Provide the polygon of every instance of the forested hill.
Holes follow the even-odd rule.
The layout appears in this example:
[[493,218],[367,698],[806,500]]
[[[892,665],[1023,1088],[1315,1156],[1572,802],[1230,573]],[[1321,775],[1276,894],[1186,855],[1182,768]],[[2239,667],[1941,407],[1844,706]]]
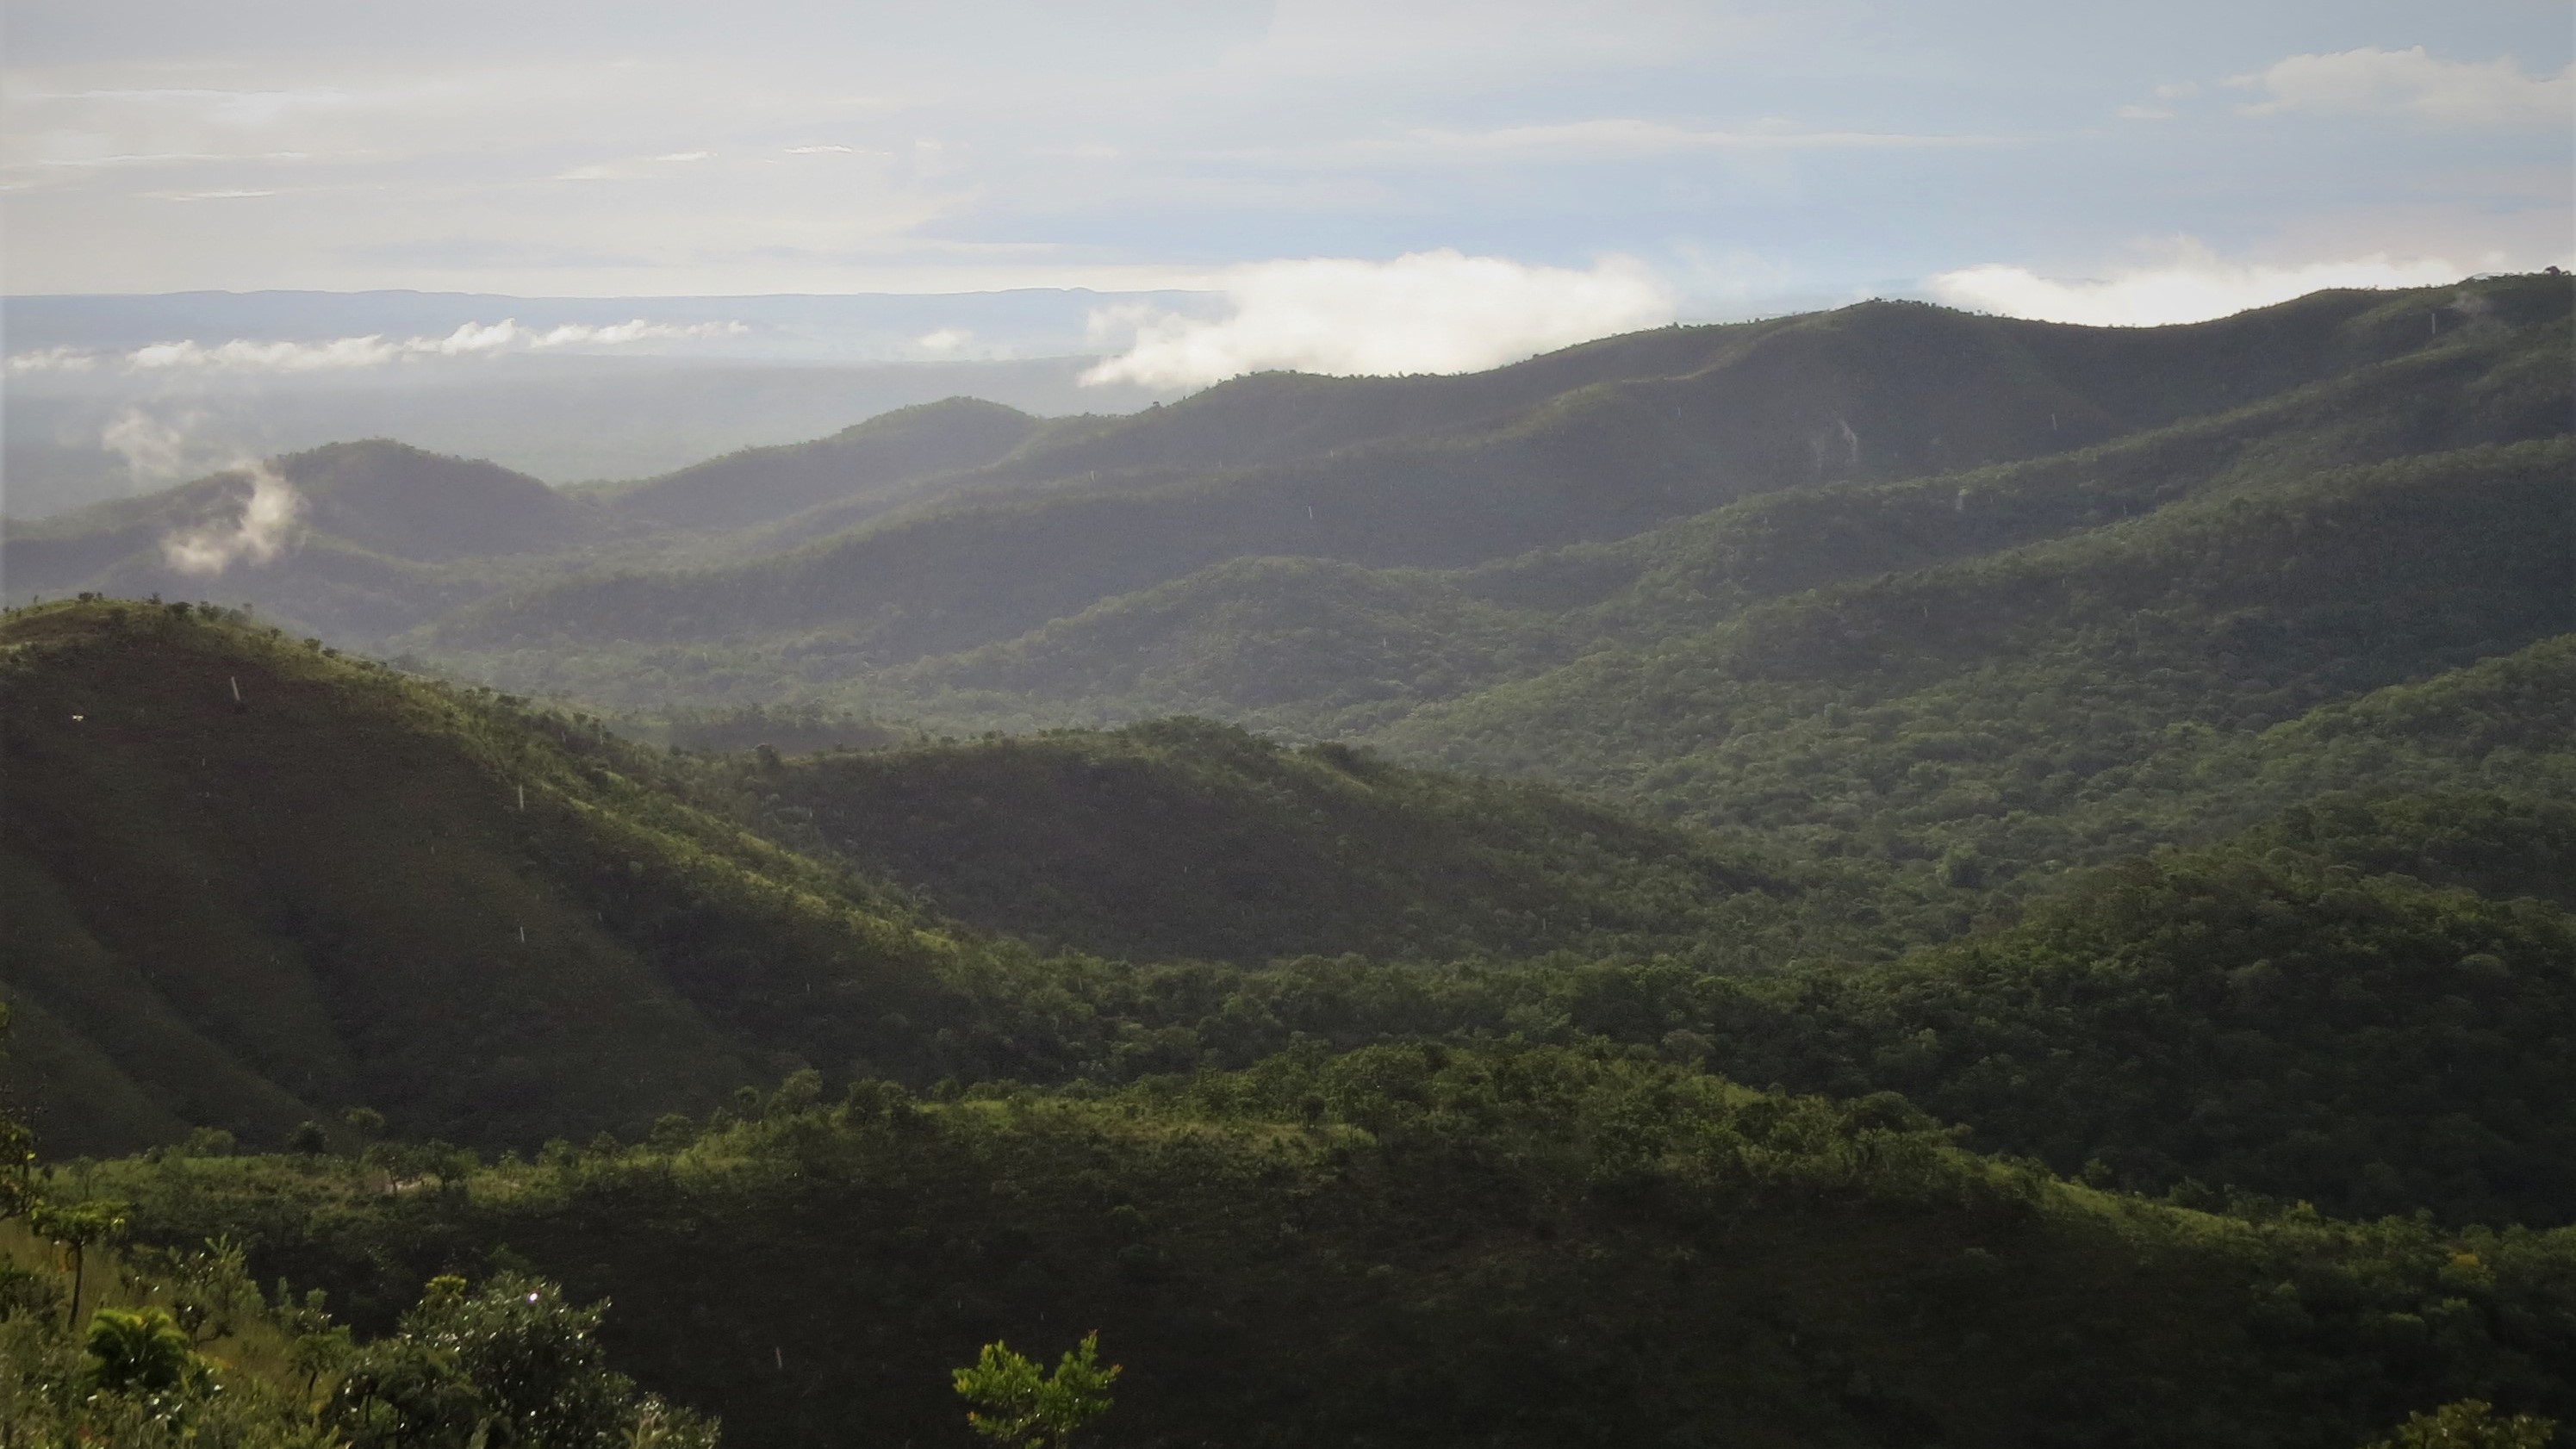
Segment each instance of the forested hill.
[[1174,724],[1119,737],[923,748],[908,754],[692,765],[630,745],[592,718],[405,676],[221,610],[109,600],[14,611],[0,630],[0,781],[9,805],[0,824],[0,988],[14,1007],[18,1071],[57,1150],[138,1146],[209,1126],[273,1144],[299,1121],[371,1103],[407,1132],[492,1144],[645,1124],[666,1110],[698,1111],[784,1062],[872,1067],[923,1086],[945,1075],[1062,1075],[1117,1040],[1022,1032],[1013,1002],[1050,976],[1108,968],[1045,962],[1002,934],[1142,959],[1341,953],[1530,955],[1560,944],[1684,943],[1740,917],[1777,925],[1795,893],[1687,833],[1644,826],[1548,792],[1384,767],[1340,751],[1293,755],[1224,727]]
[[847,860],[863,874],[915,887],[942,910],[990,929],[1134,960],[1214,959],[1256,966],[1282,956],[1359,954],[1393,959],[1535,954],[1553,949],[1676,950],[1740,938],[1793,912],[1800,890],[1695,832],[1645,824],[1539,787],[1405,768],[1334,745],[1292,750],[1228,726],[1181,718],[1109,733],[1073,732],[818,755],[780,762],[737,758],[715,776],[769,831]]
[[[1141,1442],[2354,1445],[2437,1406],[2576,1416],[2576,634],[2547,629],[2545,505],[2565,443],[2469,447],[2170,503],[2158,514],[1913,573],[1861,578],[1750,605],[1692,638],[1724,652],[1701,718],[1764,721],[1777,754],[1630,778],[1727,832],[1641,822],[1546,790],[1286,746],[1205,721],[789,756],[646,752],[599,721],[429,683],[224,611],[95,600],[13,612],[0,624],[0,966],[12,1026],[10,1102],[35,1104],[46,1193],[135,1240],[92,1277],[143,1292],[155,1263],[322,1289],[374,1342],[343,1383],[468,1311],[585,1329],[519,1390],[585,1366],[722,1416],[731,1443],[825,1448],[858,1422],[929,1440],[959,1430],[948,1371],[997,1339],[1046,1353],[1095,1327],[1124,1370],[1111,1423]],[[51,1242],[0,1243],[0,1360],[67,1414],[122,1402],[79,1375]],[[329,1360],[251,1383],[260,1362],[215,1338],[166,1403],[309,1425]],[[1905,604],[1984,599],[1983,613],[1925,633]],[[264,1310],[328,1347],[321,1299]]]
[[[1285,554],[1368,565],[1457,567],[1585,540],[1611,540],[1748,496],[1840,480],[1915,476],[2064,451],[2262,398],[2407,354],[2501,338],[2567,314],[2565,284],[2532,277],[2428,294],[2329,293],[2218,323],[2148,332],[2052,327],[1888,302],[1763,324],[1645,334],[1467,379],[1344,382],[1250,378],[1057,447],[1038,441],[994,475],[1055,485],[1020,498],[906,513],[786,555],[709,571],[594,575],[476,605],[438,624],[430,642],[442,651],[517,651],[560,663],[615,645],[792,640],[801,678],[831,678],[999,640],[1230,559]],[[2449,307],[2456,324],[2447,335],[2425,325],[2426,313]],[[1570,384],[1539,399],[1522,396],[1537,377]],[[1425,398],[1418,416],[1393,400]]]
[[649,1119],[654,1110],[710,1103],[787,1052],[834,1061],[870,1051],[899,1062],[921,1044],[908,1029],[889,1037],[886,1018],[939,1000],[965,949],[899,901],[838,876],[653,788],[641,756],[588,722],[531,716],[510,700],[430,685],[188,606],[111,603],[20,611],[4,625],[6,810],[0,844],[10,927],[0,945],[20,1077],[57,1149],[142,1145],[206,1125],[272,1143],[300,1120],[374,1103],[404,1131],[491,1142]]
[[675,529],[728,529],[776,522],[828,505],[827,515],[800,526],[827,530],[835,523],[844,526],[903,501],[909,487],[938,476],[985,467],[1012,453],[1042,429],[1038,419],[999,404],[961,397],[890,412],[814,442],[742,450],[655,478],[578,490],[577,496],[596,501],[606,515],[621,521]]
[[1730,618],[1767,599],[2064,537],[2203,496],[2245,496],[2327,467],[2566,434],[2571,424],[2566,330],[2533,328],[2369,366],[2233,410],[2026,462],[1884,483],[1835,483],[1779,490],[1611,543],[1541,550],[1467,570],[1376,570],[1312,559],[1239,559],[1094,606],[1010,641],[869,676],[870,692],[894,709],[1112,720],[1134,711],[1203,712],[1315,737],[1367,733],[1423,706],[1547,671],[1593,651],[1668,638]]

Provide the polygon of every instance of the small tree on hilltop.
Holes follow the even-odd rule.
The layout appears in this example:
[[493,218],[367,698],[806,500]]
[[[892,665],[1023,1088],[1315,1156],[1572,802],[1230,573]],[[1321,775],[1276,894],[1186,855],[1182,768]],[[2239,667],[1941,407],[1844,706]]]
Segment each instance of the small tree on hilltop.
[[976,1365],[953,1371],[955,1390],[974,1407],[968,1414],[969,1426],[1006,1449],[1065,1449],[1075,1429],[1111,1408],[1110,1388],[1122,1366],[1097,1364],[1097,1331],[1066,1352],[1052,1374],[1041,1375],[1036,1364],[999,1341],[984,1345]]

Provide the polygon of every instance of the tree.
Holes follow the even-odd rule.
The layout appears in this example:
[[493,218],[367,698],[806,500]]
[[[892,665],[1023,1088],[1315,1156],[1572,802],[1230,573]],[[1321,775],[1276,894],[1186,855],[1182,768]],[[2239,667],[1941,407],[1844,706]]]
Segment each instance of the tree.
[[956,1392],[972,1405],[967,1420],[974,1430],[1008,1449],[1064,1449],[1076,1428],[1111,1408],[1110,1386],[1122,1371],[1121,1366],[1097,1364],[1097,1331],[1065,1353],[1053,1373],[1041,1376],[1036,1363],[997,1341],[984,1345],[976,1365],[952,1372]]
[[304,1393],[309,1399],[322,1375],[339,1370],[352,1353],[352,1332],[347,1326],[335,1323],[325,1307],[326,1295],[322,1289],[308,1290],[299,1303],[286,1280],[280,1278],[275,1291],[273,1315],[279,1327],[291,1341],[290,1362],[292,1369],[304,1376]]
[[693,1449],[714,1443],[714,1426],[637,1393],[632,1381],[610,1369],[594,1334],[607,1305],[574,1306],[552,1282],[503,1273],[476,1289],[452,1275],[433,1279],[396,1334],[353,1353],[326,1409],[327,1421],[360,1449],[396,1449],[470,1442],[548,1449],[609,1449],[638,1442],[647,1428],[673,1449]]
[[89,1360],[83,1376],[92,1387],[117,1392],[159,1392],[178,1388],[200,1367],[189,1334],[162,1309],[148,1307],[136,1310],[101,1308],[92,1317],[85,1344]]
[[2517,1414],[2508,1419],[2496,1417],[2490,1405],[2479,1400],[2463,1400],[2442,1406],[2429,1414],[2415,1413],[2391,1435],[2366,1449],[2546,1449],[2555,1441],[2557,1421],[2532,1414]]
[[67,1204],[39,1203],[29,1211],[29,1226],[36,1234],[70,1251],[74,1280],[66,1325],[77,1326],[85,1274],[85,1252],[89,1246],[110,1241],[122,1233],[127,1223],[126,1204],[112,1200],[99,1199]]

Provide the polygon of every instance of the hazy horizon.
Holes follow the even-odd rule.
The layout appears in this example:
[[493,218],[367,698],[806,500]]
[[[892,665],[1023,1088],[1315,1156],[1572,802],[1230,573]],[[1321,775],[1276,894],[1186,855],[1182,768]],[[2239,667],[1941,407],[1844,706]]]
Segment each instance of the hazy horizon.
[[4,175],[10,295],[406,289],[556,298],[968,293],[1033,287],[1219,294],[1229,315],[1109,317],[1144,340],[1128,372],[1168,379],[1267,365],[1326,371],[1454,370],[1630,327],[1906,294],[2014,315],[2097,322],[2188,321],[2330,285],[2407,285],[2576,261],[2571,34],[2559,5],[2317,4],[2073,13],[1984,0],[1913,6],[1236,3],[941,7],[443,6],[435,16],[277,3],[211,12],[158,0],[107,6],[31,0],[6,17]]

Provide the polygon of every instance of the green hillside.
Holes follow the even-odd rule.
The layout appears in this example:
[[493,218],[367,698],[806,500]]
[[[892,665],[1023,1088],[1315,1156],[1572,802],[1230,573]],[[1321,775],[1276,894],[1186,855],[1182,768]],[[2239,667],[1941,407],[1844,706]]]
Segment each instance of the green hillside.
[[1687,1068],[1560,1048],[1451,1049],[1406,1043],[1080,1095],[1001,1087],[941,1105],[862,1081],[834,1108],[803,1082],[743,1103],[750,1125],[665,1124],[646,1147],[552,1148],[541,1161],[450,1173],[448,1189],[389,1198],[357,1164],[201,1159],[97,1171],[83,1185],[130,1196],[143,1232],[180,1240],[224,1230],[254,1243],[260,1268],[328,1286],[365,1323],[404,1302],[427,1273],[536,1269],[617,1305],[600,1338],[649,1388],[721,1412],[735,1443],[841,1444],[855,1422],[892,1441],[962,1441],[948,1370],[996,1338],[1046,1357],[1090,1329],[1123,1370],[1102,1443],[1624,1445],[2221,1444],[2348,1449],[2413,1412],[2474,1395],[2512,1411],[2576,1411],[2576,1240],[2569,1231],[2445,1232],[2420,1219],[2344,1224],[2299,1206],[2228,1217],[2067,1185],[2024,1166],[1967,1155],[1893,1097],[1846,1105],[1749,1091]]
[[17,611],[4,626],[6,815],[0,846],[11,923],[0,966],[55,1150],[138,1146],[208,1124],[274,1142],[300,1119],[373,1103],[405,1131],[495,1142],[643,1120],[671,1105],[710,1102],[748,1075],[773,1075],[781,1054],[840,1062],[861,1051],[931,1067],[902,1012],[950,999],[943,979],[968,953],[896,902],[684,804],[651,782],[650,761],[589,724],[349,662],[242,621],[174,607],[113,603]]
[[[2571,421],[2562,285],[2535,278],[2496,284],[2515,305],[2439,337],[2382,337],[2409,302],[2386,299],[2329,329],[2347,345],[2302,365],[2323,373],[2230,408],[2017,463],[1873,481],[1815,471],[1735,504],[1635,532],[1605,484],[1625,456],[1693,457],[1649,433],[1563,439],[1584,466],[1580,526],[1629,538],[1535,549],[1463,568],[1383,567],[1413,528],[1431,529],[1430,562],[1508,503],[1515,473],[1492,459],[1466,465],[1475,497],[1443,499],[1420,472],[1488,434],[1402,439],[1331,462],[1362,493],[1366,523],[1342,538],[1305,528],[1308,493],[1282,504],[1297,528],[1235,537],[1224,517],[1279,517],[1260,497],[1303,464],[1236,469],[1207,482],[1076,486],[1070,495],[941,511],[864,531],[844,543],[717,572],[567,584],[565,598],[598,598],[603,635],[565,638],[543,622],[551,605],[500,603],[459,615],[422,648],[484,678],[632,704],[812,699],[981,729],[1119,722],[1189,712],[1312,737],[1368,737],[1428,704],[1537,674],[1604,647],[1651,641],[1728,618],[1765,597],[2076,533],[2206,492],[2251,490],[2341,464],[2567,434]],[[1524,415],[1504,429],[1537,438],[1593,405],[1590,392]],[[1292,379],[1251,379],[1117,426],[1141,434],[1253,381],[1290,395]],[[1948,324],[1946,314],[1900,309],[1874,319],[1828,314],[1872,334]],[[1873,334],[1868,371],[1928,365]],[[2194,363],[2194,377],[2244,364],[2212,356]],[[2124,376],[2145,388],[2174,386],[2142,369]],[[465,621],[509,617],[508,638]],[[2034,335],[2069,343],[2086,329],[2041,329]],[[2156,333],[2157,351],[2171,353],[2190,338]],[[1028,631],[955,651],[960,639]],[[1779,409],[1708,416],[1776,420]],[[2274,321],[2317,319],[2304,302]],[[1902,459],[1860,473],[1910,473]],[[1042,443],[1008,466],[1034,468]]]
[[2199,731],[2253,732],[2329,701],[2426,675],[2576,628],[2571,444],[2552,440],[2323,472],[2254,494],[2195,498],[2123,524],[1962,563],[1839,585],[1761,605],[1722,625],[1588,657],[1562,670],[1423,711],[1385,733],[1389,747],[1457,764],[1543,773],[1705,822],[1793,832],[1819,850],[1978,848],[2001,860],[2029,859],[2047,843],[2014,838],[2055,818],[2113,768],[2149,768],[2156,752]]
[[[0,542],[0,561],[19,599],[87,590],[132,596],[218,591],[344,638],[376,638],[484,593],[493,570],[506,579],[511,557],[576,547],[597,531],[586,511],[537,480],[488,464],[430,454],[395,443],[381,441],[331,445],[274,460],[269,475],[288,484],[287,511],[272,530],[279,557],[240,554],[216,577],[178,567],[165,547],[175,539],[232,537],[242,526],[254,493],[253,473],[237,469],[155,495],[115,502],[32,523],[11,522]],[[458,561],[495,559],[479,571]]]
[[813,841],[868,877],[902,882],[951,916],[1030,939],[1133,960],[1218,959],[1256,965],[1279,956],[1363,954],[1384,957],[1527,955],[1560,948],[1679,947],[1777,919],[1794,890],[1684,831],[1644,825],[1540,788],[1404,769],[1330,745],[1296,752],[1225,726],[1177,719],[1106,734],[1071,733],[825,755],[773,765],[743,760],[723,782],[774,835]]
[[[292,485],[301,498],[300,525],[390,559],[424,562],[555,549],[576,541],[583,532],[582,509],[535,479],[484,463],[432,454],[387,440],[327,445],[274,460],[275,475]],[[61,592],[89,585],[111,568],[139,578],[166,566],[158,555],[164,537],[237,521],[251,489],[250,474],[238,469],[160,493],[109,503],[33,523],[11,523],[6,542],[8,571],[21,591]]]
[[[1699,353],[1674,356],[1693,330],[1596,346],[1604,356],[1655,355],[1675,372],[1597,380],[1461,426],[1349,441],[1317,418],[1344,416],[1349,385],[1250,378],[1054,449],[1039,447],[999,468],[1012,478],[1061,480],[1045,494],[892,519],[781,557],[697,572],[645,572],[584,578],[468,608],[437,625],[434,647],[560,660],[613,644],[723,644],[786,635],[797,673],[824,679],[1010,638],[1100,602],[1248,555],[1312,556],[1374,566],[1466,566],[1558,544],[1615,539],[1746,496],[1845,478],[1893,478],[2047,454],[2172,420],[2176,400],[2223,388],[2218,404],[2242,403],[2432,345],[2393,321],[2423,306],[2367,294],[2323,294],[2279,310],[2149,337],[1976,318],[1919,305],[1875,304],[1769,324],[1702,331]],[[1241,451],[1212,459],[1179,445],[1194,409],[1221,419],[1253,397],[1273,402]],[[2539,278],[2493,283],[2498,317],[2538,326],[2566,309],[2565,288]],[[1506,370],[1445,384],[1500,399],[1543,372]],[[1316,448],[1298,459],[1268,459],[1280,435]],[[2505,319],[2471,331],[2511,332]],[[2163,375],[2194,372],[2188,388]]]
[[[15,611],[0,629],[7,673],[0,881],[13,926],[0,945],[0,985],[16,1008],[20,1070],[57,1152],[139,1146],[212,1125],[258,1143],[355,1104],[379,1107],[405,1132],[492,1144],[646,1123],[666,1109],[700,1110],[747,1076],[774,1076],[781,1062],[867,1063],[908,1080],[1110,1070],[1135,1014],[1112,1003],[1135,968],[1097,960],[1045,961],[1022,944],[945,925],[934,909],[1038,944],[1147,959],[1337,953],[1527,955],[1562,945],[1693,944],[1749,957],[1765,934],[1798,930],[1798,892],[1680,832],[1639,825],[1542,790],[1423,775],[1336,751],[1293,754],[1220,726],[1167,725],[1117,736],[951,746],[781,762],[687,762],[627,745],[596,720],[407,677],[204,607],[102,601]],[[1034,1026],[1063,982],[1105,993],[1101,1019],[1073,1036]]]
[[744,449],[651,479],[579,490],[575,496],[595,501],[611,518],[663,528],[719,531],[775,522],[823,505],[833,505],[833,519],[810,526],[845,526],[904,499],[908,486],[934,476],[986,467],[1013,452],[1041,428],[1037,419],[1006,406],[963,397],[896,410],[862,422],[829,437],[800,444]]
[[373,644],[486,595],[600,567],[668,566],[700,557],[768,554],[910,500],[929,479],[991,464],[1039,429],[1037,420],[997,404],[955,399],[897,411],[809,444],[745,450],[658,478],[623,485],[559,490],[489,463],[443,456],[384,440],[330,445],[270,460],[267,473],[291,489],[270,550],[237,554],[215,569],[182,567],[168,551],[174,541],[236,534],[253,498],[254,472],[242,467],[159,493],[7,527],[0,564],[20,596],[97,592],[133,597],[214,593],[342,643]]
[[[2565,329],[2472,336],[2225,413],[2034,461],[1893,483],[1824,485],[1780,490],[1612,543],[1543,550],[1467,571],[1375,570],[1308,559],[1239,559],[1097,605],[1011,641],[871,675],[865,692],[884,709],[978,722],[1111,721],[1159,712],[1198,712],[1312,736],[1366,734],[1428,703],[1541,672],[1605,646],[1651,640],[1734,616],[1753,603],[1829,583],[1933,564],[2102,525],[2207,491],[2248,491],[2304,470],[2487,443],[2564,435],[2570,428]],[[613,655],[580,663],[580,685],[632,664]]]

